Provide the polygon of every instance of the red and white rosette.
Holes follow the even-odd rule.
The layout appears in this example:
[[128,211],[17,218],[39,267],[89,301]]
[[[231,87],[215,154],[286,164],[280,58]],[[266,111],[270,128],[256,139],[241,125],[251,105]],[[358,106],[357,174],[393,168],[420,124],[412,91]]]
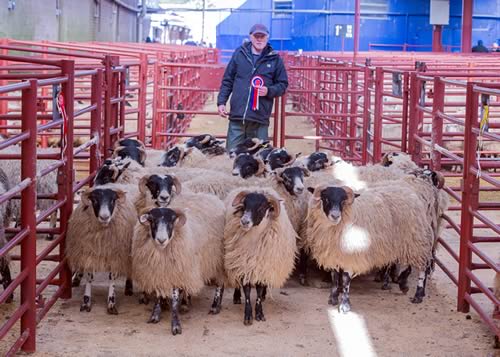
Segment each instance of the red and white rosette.
[[255,75],[251,80],[252,91],[251,100],[251,109],[255,111],[255,110],[259,110],[259,89],[263,87],[264,85],[264,81],[262,77],[258,75]]

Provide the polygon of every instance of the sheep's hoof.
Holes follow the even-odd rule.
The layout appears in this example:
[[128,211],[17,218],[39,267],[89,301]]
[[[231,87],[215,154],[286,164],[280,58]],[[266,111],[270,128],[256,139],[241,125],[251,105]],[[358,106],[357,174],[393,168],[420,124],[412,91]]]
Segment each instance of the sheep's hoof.
[[390,284],[383,284],[381,288],[383,290],[391,290],[392,288]]
[[406,295],[408,293],[409,289],[408,285],[403,283],[404,284],[399,284],[399,287],[402,293]]
[[237,296],[237,298],[233,297],[233,304],[241,304],[241,297],[238,298]]
[[306,276],[302,274],[300,275],[299,276],[299,284],[303,286],[308,286],[308,281],[307,283]]
[[156,315],[152,315],[148,321],[147,322],[147,323],[151,323],[155,324],[159,322],[160,320],[160,316]]
[[150,301],[150,300],[147,296],[143,295],[138,301],[140,305],[141,304],[148,305]]
[[348,313],[351,309],[351,307],[349,301],[342,301],[339,306],[338,308],[340,313]]
[[116,307],[116,305],[109,305],[107,309],[107,313],[113,315],[118,315],[118,311]]
[[257,311],[255,314],[255,320],[258,321],[266,321],[263,311]]
[[328,302],[331,305],[335,306],[339,304],[339,301],[338,296],[336,296],[330,295]]
[[80,311],[83,312],[83,311],[88,312],[92,311],[91,310],[91,306],[90,304],[82,303],[80,307]]
[[180,325],[181,324],[172,324],[172,333],[174,336],[180,334],[178,335],[182,334],[182,329]]
[[219,314],[221,310],[221,306],[219,305],[220,306],[212,307],[211,308],[209,312],[209,314],[214,315],[215,315]]
[[423,297],[421,296],[414,296],[411,300],[412,303],[417,304],[422,303],[423,301]]
[[253,320],[252,316],[248,317],[245,317],[244,320],[244,324],[245,326],[249,326],[252,325],[253,321]]

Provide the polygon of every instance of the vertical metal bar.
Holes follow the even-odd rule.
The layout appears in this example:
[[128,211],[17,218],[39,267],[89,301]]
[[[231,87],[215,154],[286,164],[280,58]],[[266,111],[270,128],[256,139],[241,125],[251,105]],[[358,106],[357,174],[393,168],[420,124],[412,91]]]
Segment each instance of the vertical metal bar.
[[154,81],[153,90],[153,102],[151,132],[151,144],[154,149],[159,149],[159,141],[156,134],[160,126],[158,126],[159,119],[158,110],[159,103],[161,103],[161,98],[160,100],[161,92],[165,91],[158,88],[162,85],[160,78],[161,78],[160,73],[161,68],[157,60],[154,64],[153,83]]
[[377,67],[375,71],[375,99],[374,122],[374,126],[373,153],[373,163],[377,163],[381,160],[382,154],[382,147],[381,143],[382,135],[382,130],[383,98],[383,85],[384,73],[382,67]]
[[363,110],[363,118],[362,141],[362,164],[365,165],[368,163],[368,143],[369,143],[368,139],[369,134],[368,133],[370,121],[370,111],[371,95],[369,90],[371,85],[371,70],[367,65],[364,69],[364,87],[363,94],[364,98],[363,105],[364,105]]
[[[121,71],[117,73],[117,80],[119,83],[118,95],[121,99],[118,105],[118,113],[119,125],[124,129],[120,133],[120,138],[123,138],[126,132],[126,128],[125,111],[126,110],[125,105],[126,97],[125,99],[126,91],[126,71]],[[139,123],[136,124],[139,125]]]
[[[349,137],[352,139],[356,137],[356,133],[357,113],[358,110],[357,105],[357,94],[358,74],[354,65],[351,65],[352,70],[351,71],[351,88],[350,107],[350,111],[351,117],[350,115]],[[356,141],[351,140],[348,142],[351,155],[354,156],[355,148]]]
[[138,139],[145,143],[146,115],[147,91],[147,85],[148,63],[148,58],[146,54],[140,54],[140,63],[138,77],[139,75],[139,86],[138,111],[139,109],[138,118],[138,133],[139,131]]
[[[61,232],[66,232],[69,218],[73,208],[73,184],[74,180],[73,159],[73,145],[74,111],[74,81],[75,65],[74,61],[67,60],[63,60],[61,68],[62,74],[68,77],[67,82],[62,84],[62,93],[64,97],[65,104],[65,108],[67,116],[66,133],[64,133],[67,145],[65,150],[62,153],[66,163],[60,172],[60,180],[59,185],[58,200],[66,199],[66,204],[60,209],[60,225]],[[66,299],[71,298],[71,272],[67,263],[60,272],[60,279],[63,290],[61,298]],[[59,261],[62,261],[65,255],[65,240],[62,240],[59,249]]]
[[354,62],[356,61],[358,50],[359,52],[359,44],[360,24],[360,0],[355,0],[355,9],[354,30]]
[[444,111],[444,102],[445,86],[440,77],[436,77],[434,80],[434,94],[433,98],[432,121],[432,125],[431,140],[432,144],[431,161],[431,169],[436,170],[441,170],[441,153],[435,149],[435,145],[438,145],[442,147],[443,141],[442,135],[443,129],[443,120],[438,114]]
[[403,76],[403,92],[402,125],[401,148],[401,152],[407,152],[408,142],[408,119],[409,91],[410,93],[409,86],[409,73],[404,71]]
[[410,112],[409,121],[408,144],[408,151],[412,156],[412,160],[415,161],[416,160],[416,156],[415,152],[416,148],[416,142],[415,137],[417,130],[417,122],[418,110],[417,106],[419,102],[420,89],[419,88],[419,83],[416,72],[412,72],[410,75],[410,106],[409,110]]
[[104,113],[104,152],[104,159],[110,156],[111,140],[110,132],[112,111],[111,110],[111,94],[112,72],[112,67],[113,65],[112,60],[112,56],[107,55],[104,60],[105,72],[105,81],[104,86],[105,90]]
[[36,104],[37,96],[37,80],[30,80],[30,88],[22,91],[22,114],[23,120],[21,121],[22,131],[30,134],[29,138],[23,141],[21,145],[22,158],[21,165],[21,181],[28,178],[32,180],[29,186],[21,192],[21,229],[29,229],[28,236],[21,242],[21,271],[27,270],[28,274],[21,284],[21,305],[28,304],[28,310],[21,316],[21,334],[28,330],[29,335],[26,341],[22,346],[22,350],[26,352],[34,352],[36,348],[36,304],[35,300],[36,288],[36,206],[36,150],[37,128],[37,108]]
[[273,137],[273,146],[277,147],[278,143],[279,131],[279,123],[280,119],[279,114],[280,102],[280,98],[281,100],[284,98],[277,97],[275,98],[274,109],[274,118]]
[[442,52],[442,25],[434,25],[433,27],[432,40],[432,52]]
[[457,306],[458,311],[466,313],[470,308],[469,304],[465,299],[465,295],[471,293],[471,281],[465,272],[471,268],[472,260],[472,255],[468,243],[472,241],[474,218],[470,210],[477,209],[479,184],[479,179],[471,171],[472,166],[477,168],[476,155],[477,138],[472,131],[472,127],[478,127],[477,117],[478,99],[478,94],[473,92],[473,83],[467,83],[465,128],[464,135],[464,162],[462,184],[463,188],[462,195],[460,244],[459,257],[458,287]]
[[101,134],[102,112],[102,95],[103,73],[103,69],[97,69],[97,73],[92,76],[91,85],[91,105],[96,105],[96,109],[91,112],[90,119],[90,138],[97,137],[99,141],[96,145],[91,145],[90,151],[89,174],[92,174],[97,171],[101,161]]
[[463,53],[467,53],[471,52],[472,46],[472,40],[471,42],[472,34],[472,29],[473,7],[473,0],[462,0],[462,27],[461,46],[461,50]]
[[286,109],[285,107],[287,98],[287,94],[284,94],[281,99],[281,108],[280,113],[281,117],[280,134],[280,147],[284,147],[285,145],[286,119]]

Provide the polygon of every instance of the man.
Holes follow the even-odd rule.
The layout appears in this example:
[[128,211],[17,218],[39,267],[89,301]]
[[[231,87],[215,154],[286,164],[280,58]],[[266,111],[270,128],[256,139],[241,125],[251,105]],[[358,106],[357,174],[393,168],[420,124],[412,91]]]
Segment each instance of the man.
[[481,52],[485,53],[489,52],[488,48],[487,48],[483,45],[483,41],[479,39],[476,46],[472,47],[472,52]]
[[[283,95],[288,85],[288,79],[284,64],[277,52],[268,44],[269,34],[267,27],[261,24],[256,24],[250,28],[250,41],[242,44],[234,53],[225,71],[217,100],[218,111],[221,116],[229,118],[226,147],[230,150],[247,138],[257,137],[263,140],[268,140],[269,119],[271,115],[274,98]],[[226,104],[231,92],[230,112],[226,112]]]

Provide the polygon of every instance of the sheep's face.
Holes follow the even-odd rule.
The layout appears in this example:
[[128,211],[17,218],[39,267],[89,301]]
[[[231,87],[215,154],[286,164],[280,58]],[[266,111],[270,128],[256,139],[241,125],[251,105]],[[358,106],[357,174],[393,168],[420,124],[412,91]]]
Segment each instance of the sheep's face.
[[255,156],[260,158],[261,159],[265,162],[267,162],[268,157],[270,153],[275,149],[271,146],[272,147],[267,147],[260,150],[255,154]]
[[328,157],[325,153],[321,152],[315,152],[308,156],[306,167],[310,171],[318,171],[324,169],[329,166],[330,166],[330,162]]
[[115,158],[119,158],[122,160],[126,159],[130,159],[135,161],[141,165],[144,166],[145,158],[145,152],[141,147],[129,146],[122,146],[116,149],[115,148],[114,156]]
[[284,149],[275,149],[270,152],[267,158],[268,171],[273,171],[278,168],[282,168],[286,166],[290,166],[300,154],[300,152],[294,156],[290,154]]
[[386,167],[388,167],[392,165],[396,160],[400,159],[404,159],[406,155],[404,153],[392,152],[388,152],[390,153],[386,153],[382,159],[382,165]]
[[222,142],[218,140],[213,136],[209,134],[203,134],[191,138],[186,141],[184,145],[188,148],[191,147],[195,147],[200,150],[215,146],[220,145]]
[[180,227],[186,223],[186,217],[182,212],[168,208],[155,208],[140,216],[139,220],[141,224],[149,226],[150,232],[152,238],[159,248],[164,250],[174,237],[174,229],[176,226]]
[[115,183],[118,179],[129,166],[131,164],[131,160],[124,163],[120,160],[111,160],[107,159],[97,173],[94,181],[95,185],[103,185],[109,183]]
[[182,158],[182,152],[180,148],[178,147],[174,147],[169,150],[166,153],[164,157],[163,161],[160,166],[169,167],[173,167],[178,165]]
[[411,173],[413,174],[417,177],[425,180],[431,183],[439,189],[443,188],[444,187],[445,181],[444,176],[440,173],[439,172],[428,169],[419,169],[412,172]]
[[259,171],[259,161],[251,155],[246,153],[247,154],[240,154],[234,161],[233,166],[233,170],[232,172],[233,176],[239,176],[245,179],[252,176],[257,174]]
[[261,193],[241,191],[233,200],[232,205],[235,209],[234,214],[240,217],[240,225],[243,231],[248,231],[254,227],[258,226],[264,222],[269,218],[276,219],[280,214],[280,201],[273,197]]
[[103,189],[97,188],[88,193],[84,193],[85,197],[89,201],[92,206],[95,216],[101,225],[107,226],[111,222],[116,205],[117,201],[123,198],[125,194],[123,191],[108,189]]
[[358,197],[352,191],[352,190],[346,187],[328,187],[318,192],[314,192],[314,198],[319,199],[321,202],[322,209],[325,215],[332,224],[336,225],[340,223],[342,218],[342,213],[345,208],[352,203],[355,197]]
[[301,195],[304,191],[304,176],[309,176],[309,172],[305,169],[300,167],[291,167],[285,169],[281,172],[277,174],[278,176],[278,181],[282,183],[287,191],[291,195],[297,195],[295,196]]
[[231,149],[229,153],[231,158],[234,158],[241,154],[247,153],[252,155],[256,153],[260,148],[265,147],[270,143],[268,141],[264,142],[260,139],[256,138],[246,138],[242,143],[238,144],[235,148]]
[[169,175],[159,176],[161,175],[150,175],[145,184],[155,202],[157,206],[161,207],[165,207],[169,205],[172,198],[173,192],[178,194],[180,190],[178,185],[178,181]]

